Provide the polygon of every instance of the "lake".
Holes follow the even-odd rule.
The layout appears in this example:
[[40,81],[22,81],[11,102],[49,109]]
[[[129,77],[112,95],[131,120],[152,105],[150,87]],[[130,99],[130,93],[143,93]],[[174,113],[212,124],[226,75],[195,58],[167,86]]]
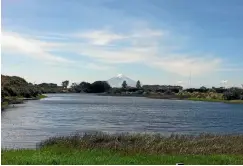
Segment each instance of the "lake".
[[48,98],[40,100],[31,101],[21,104],[2,112],[1,120],[2,120],[1,140],[2,148],[35,148],[37,143],[52,136],[62,136],[77,132],[100,131],[113,133],[126,132],[144,132],[148,133],[152,132],[161,133],[167,135],[172,133],[189,134],[198,134],[204,132],[224,134],[228,134],[243,133],[243,104],[229,104],[221,103],[172,100],[151,99],[140,97],[120,97],[102,96],[79,94],[48,94]]

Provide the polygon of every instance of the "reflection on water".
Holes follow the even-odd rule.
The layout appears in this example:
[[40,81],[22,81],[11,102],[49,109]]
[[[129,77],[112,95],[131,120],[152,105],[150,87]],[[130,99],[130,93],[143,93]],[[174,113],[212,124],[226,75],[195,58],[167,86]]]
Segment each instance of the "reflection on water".
[[120,97],[102,96],[75,94],[48,94],[49,97],[38,101],[29,101],[24,104],[19,105],[2,112],[2,147],[9,148],[35,148],[36,143],[51,136],[62,135],[67,135],[77,131],[81,132],[88,131],[101,131],[114,133],[125,132],[157,132],[165,134],[175,133],[190,134],[197,134],[202,132],[225,133],[243,133],[243,105],[239,104],[232,104],[188,101],[164,100],[151,99],[136,97]]

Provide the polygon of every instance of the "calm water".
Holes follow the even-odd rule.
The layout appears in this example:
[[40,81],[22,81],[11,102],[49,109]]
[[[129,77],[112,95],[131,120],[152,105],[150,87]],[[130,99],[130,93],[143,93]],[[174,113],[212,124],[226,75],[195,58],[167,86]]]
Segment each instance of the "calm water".
[[34,148],[38,142],[51,136],[62,135],[68,135],[75,132],[96,131],[101,131],[114,133],[123,132],[157,132],[165,134],[175,133],[192,134],[197,134],[202,132],[225,133],[243,133],[243,105],[237,104],[212,103],[208,102],[179,101],[175,100],[161,100],[133,97],[119,97],[101,96],[74,94],[50,94],[48,98],[37,101],[29,101],[24,104],[18,105],[6,111],[2,112],[2,132],[2,147],[7,148]]

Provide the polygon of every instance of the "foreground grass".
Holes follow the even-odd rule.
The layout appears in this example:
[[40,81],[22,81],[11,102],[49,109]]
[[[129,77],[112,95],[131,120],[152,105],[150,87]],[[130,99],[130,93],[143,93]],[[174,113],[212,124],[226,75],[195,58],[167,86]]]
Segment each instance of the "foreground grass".
[[55,137],[41,142],[40,146],[38,150],[2,150],[2,164],[174,164],[180,162],[187,164],[243,164],[243,135],[215,135],[203,134],[199,136],[173,135],[166,137],[159,135],[135,134],[128,134],[112,135],[101,133],[94,133],[92,134],[76,135],[65,137]]
[[80,150],[61,147],[55,146],[51,146],[37,150],[18,150],[2,151],[2,164],[9,165],[13,165],[20,164],[24,165],[28,164],[35,165],[39,164],[46,165],[56,164],[61,165],[71,165],[75,164],[77,165],[86,164],[84,165],[93,164],[120,164],[118,165],[127,164],[144,164],[142,165],[151,164],[155,164],[159,165],[164,164],[174,164],[178,163],[191,164],[243,164],[243,156],[225,155],[214,155],[210,156],[202,155],[157,155],[133,154],[124,154],[120,152],[116,152],[108,150],[97,149],[87,150]]

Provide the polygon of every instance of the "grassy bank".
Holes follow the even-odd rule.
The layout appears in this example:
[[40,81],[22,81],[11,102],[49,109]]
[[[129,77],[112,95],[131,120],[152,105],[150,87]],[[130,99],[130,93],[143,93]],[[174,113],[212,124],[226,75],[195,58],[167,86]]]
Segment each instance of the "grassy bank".
[[8,102],[2,102],[1,105],[1,110],[3,110],[9,107],[7,106],[9,105]]
[[97,94],[95,95],[102,96],[112,96],[125,97],[146,97],[146,95],[140,94],[116,94],[104,93],[100,93],[102,94]]
[[47,96],[42,94],[40,95],[39,95],[35,98],[38,99],[42,99],[47,97]]
[[161,99],[176,100],[186,100],[197,101],[212,102],[221,102],[226,103],[239,104],[243,104],[243,100],[227,100],[219,99],[205,98],[201,98],[189,97],[185,96],[173,95],[150,95],[145,97],[155,99]]
[[226,103],[239,104],[243,104],[243,100],[227,100],[217,99],[213,99],[199,98],[188,98],[188,100],[197,101],[213,102],[221,102]]
[[21,104],[25,101],[23,100],[37,100],[42,99],[47,97],[48,96],[42,94],[35,97],[27,98],[21,97],[23,96],[11,97],[5,97],[3,101],[5,102],[1,102],[1,110],[3,110],[7,109],[10,104]]
[[170,137],[166,137],[159,135],[129,134],[111,135],[100,133],[77,135],[66,137],[59,137],[51,138],[42,142],[38,150],[2,150],[2,164],[174,164],[180,162],[187,164],[243,164],[243,135],[212,135],[204,134],[199,136],[171,135]]

